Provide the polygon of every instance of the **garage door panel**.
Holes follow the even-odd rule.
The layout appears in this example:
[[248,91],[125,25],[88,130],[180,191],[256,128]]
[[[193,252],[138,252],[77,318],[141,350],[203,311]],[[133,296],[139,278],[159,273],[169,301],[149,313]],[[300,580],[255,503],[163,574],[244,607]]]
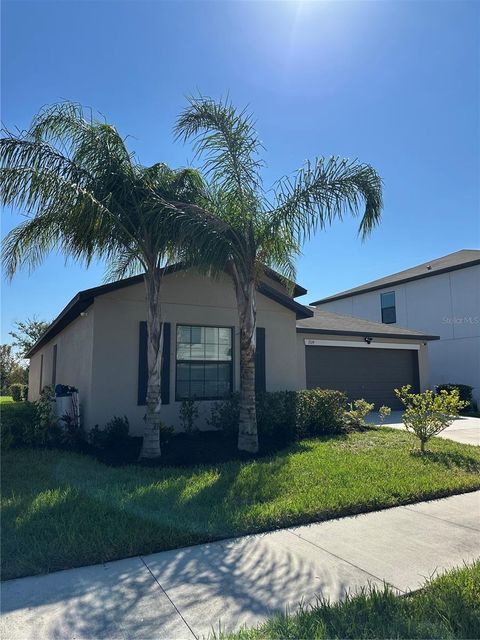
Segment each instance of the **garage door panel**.
[[400,408],[401,404],[396,397],[393,390],[405,384],[411,384],[414,389],[418,391],[418,356],[415,350],[342,347],[306,346],[306,368],[307,388],[331,388],[344,391],[350,399],[364,398],[378,406],[385,403],[393,408]]

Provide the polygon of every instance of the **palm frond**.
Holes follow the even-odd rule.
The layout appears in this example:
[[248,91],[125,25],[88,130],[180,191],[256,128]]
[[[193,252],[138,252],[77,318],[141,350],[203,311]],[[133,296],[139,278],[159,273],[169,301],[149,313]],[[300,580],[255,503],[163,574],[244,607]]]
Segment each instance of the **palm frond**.
[[380,177],[370,165],[332,157],[327,160],[320,158],[312,163],[308,162],[293,178],[285,178],[278,183],[274,190],[277,206],[268,215],[272,229],[279,228],[285,225],[291,229],[299,242],[308,237],[319,228],[323,229],[335,219],[341,220],[346,212],[357,217],[363,209],[363,213],[359,228],[359,232],[363,239],[379,222],[383,205],[382,196],[382,182]]
[[189,98],[189,105],[178,118],[175,129],[176,139],[192,140],[196,155],[204,160],[203,170],[215,186],[225,192],[235,193],[237,198],[251,206],[261,188],[260,168],[264,165],[259,157],[260,141],[257,136],[252,118],[245,110],[238,112],[228,100],[218,102],[208,98]]

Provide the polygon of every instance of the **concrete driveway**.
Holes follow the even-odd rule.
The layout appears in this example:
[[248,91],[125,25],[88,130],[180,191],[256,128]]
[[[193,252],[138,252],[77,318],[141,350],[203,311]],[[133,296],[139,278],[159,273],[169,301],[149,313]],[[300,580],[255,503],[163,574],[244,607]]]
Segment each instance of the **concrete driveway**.
[[[449,439],[460,443],[480,446],[480,418],[461,416],[456,419],[453,424],[441,433],[438,437]],[[405,429],[402,420],[402,411],[394,411],[385,422],[385,426],[394,428]],[[375,411],[367,418],[367,422],[378,424],[378,415]]]
[[386,582],[399,592],[416,589],[431,575],[476,559],[480,548],[480,491],[447,498],[258,535],[212,543],[45,575],[8,581],[1,586],[1,637],[9,640],[92,639],[143,639],[192,638],[205,636],[220,624],[227,629],[255,625],[273,612],[296,607],[300,601],[313,602],[317,594],[337,602],[349,591],[355,591],[370,584],[379,586]]

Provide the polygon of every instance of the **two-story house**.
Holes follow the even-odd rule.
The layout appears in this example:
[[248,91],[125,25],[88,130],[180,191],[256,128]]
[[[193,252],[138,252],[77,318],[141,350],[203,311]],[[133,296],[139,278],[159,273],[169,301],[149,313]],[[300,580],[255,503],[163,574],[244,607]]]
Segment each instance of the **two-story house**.
[[320,310],[338,313],[390,325],[397,325],[430,334],[440,335],[440,340],[430,343],[429,352],[430,386],[448,382],[468,384],[474,387],[473,397],[480,405],[480,250],[461,250],[451,254],[316,301],[311,304]]

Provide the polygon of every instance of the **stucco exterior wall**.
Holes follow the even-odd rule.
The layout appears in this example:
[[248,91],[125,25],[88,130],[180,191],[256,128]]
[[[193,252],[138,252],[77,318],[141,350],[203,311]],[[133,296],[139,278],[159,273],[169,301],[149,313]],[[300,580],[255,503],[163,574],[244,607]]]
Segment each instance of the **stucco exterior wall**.
[[[132,433],[141,435],[146,406],[137,406],[139,322],[146,320],[146,304],[144,286],[139,284],[95,298],[95,321],[93,341],[92,410],[90,416],[90,427],[96,424],[102,426],[115,415],[128,417]],[[226,276],[211,280],[191,272],[181,271],[165,277],[162,292],[163,320],[171,323],[170,366],[170,403],[162,408],[165,424],[180,428],[178,414],[180,403],[175,401],[175,370],[176,324],[191,324],[233,327],[235,339],[234,350],[234,389],[239,389],[239,334],[237,308],[231,280]],[[266,329],[266,390],[294,389],[299,388],[296,367],[296,351],[295,314],[258,293],[257,298],[257,325]],[[200,412],[198,424],[201,428],[206,428],[206,419],[210,413],[211,402],[203,401],[198,404]]]
[[[358,342],[361,348],[370,348],[365,345],[364,338],[357,336],[345,336],[309,333],[297,333],[297,372],[300,388],[306,388],[305,342],[305,339],[339,342]],[[375,338],[375,344],[384,344],[387,349],[389,344],[414,345],[420,347],[418,351],[419,373],[419,384],[422,391],[428,388],[429,378],[429,346],[423,342],[419,341],[410,341],[397,339],[383,338]]]
[[[40,392],[40,378],[42,387],[52,384],[54,346],[57,345],[56,384],[73,385],[79,389],[80,408],[82,422],[89,423],[91,413],[91,376],[93,357],[94,305],[88,308],[85,315],[77,318],[36,353],[31,357],[29,371],[29,400],[33,401],[39,398]],[[43,373],[39,372],[43,355]]]
[[394,291],[396,300],[396,324],[432,335],[439,335],[441,340],[429,343],[429,388],[444,382],[455,382],[468,384],[474,387],[474,398],[480,404],[480,265],[475,265],[470,267],[382,289],[319,305],[320,309],[381,322],[381,310],[380,295],[385,292]]

